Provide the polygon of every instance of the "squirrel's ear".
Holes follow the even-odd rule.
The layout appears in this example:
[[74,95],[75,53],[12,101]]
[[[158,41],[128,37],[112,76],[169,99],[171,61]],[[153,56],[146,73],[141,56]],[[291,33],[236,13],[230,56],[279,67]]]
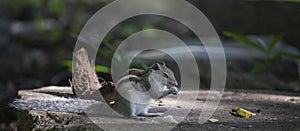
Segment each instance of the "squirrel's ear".
[[159,70],[160,68],[159,64],[158,63],[154,63],[156,64],[153,64],[151,68],[155,70]]
[[165,67],[165,62],[163,61],[162,60],[161,65],[164,65]]

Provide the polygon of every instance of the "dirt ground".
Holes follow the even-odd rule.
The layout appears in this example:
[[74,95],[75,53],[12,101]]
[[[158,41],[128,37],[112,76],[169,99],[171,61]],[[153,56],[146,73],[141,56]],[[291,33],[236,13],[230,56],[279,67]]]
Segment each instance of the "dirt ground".
[[[223,95],[222,99],[216,111],[212,117],[218,119],[219,121],[214,123],[210,122],[207,122],[201,125],[197,123],[199,116],[199,112],[200,108],[194,108],[191,112],[186,119],[188,120],[181,123],[173,130],[239,130],[274,130],[278,131],[285,130],[300,130],[300,93],[292,93],[271,91],[249,90],[232,90],[230,91],[225,91]],[[252,118],[246,118],[235,116],[231,114],[232,109],[236,109],[237,108],[243,108],[256,113],[256,116]],[[197,100],[204,101],[203,96],[207,95],[207,91],[200,91],[199,96]]]

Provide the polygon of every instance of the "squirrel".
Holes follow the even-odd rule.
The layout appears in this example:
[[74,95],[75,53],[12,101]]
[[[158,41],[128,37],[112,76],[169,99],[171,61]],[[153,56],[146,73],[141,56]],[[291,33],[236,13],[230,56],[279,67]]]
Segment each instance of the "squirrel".
[[[170,69],[166,67],[164,63],[155,63],[146,70],[134,69],[130,69],[120,78],[116,84],[110,83],[109,91],[113,88],[115,90],[114,97],[115,102],[109,106],[119,113],[127,117],[139,119],[143,119],[146,118],[139,115],[148,116],[160,116],[164,113],[149,113],[148,111],[149,107],[154,101],[165,97],[170,94],[176,95],[179,91],[178,84],[174,76],[174,74]],[[47,100],[49,99],[33,98],[29,98],[27,99],[17,99],[8,105],[17,109],[26,110],[31,110],[56,111],[70,112],[79,113],[83,113],[85,108],[98,103],[100,101],[84,99],[76,98],[62,98]],[[111,102],[111,99],[106,99],[106,102]]]
[[152,65],[152,66],[145,70],[133,69],[129,69],[124,76],[119,79],[116,85],[115,102],[112,108],[119,113],[127,117],[138,119],[144,119],[143,115],[144,116],[160,116],[164,113],[149,113],[148,111],[149,107],[154,101],[165,97],[170,94],[176,95],[179,91],[178,84],[174,76],[174,74],[170,69],[166,67],[164,63],[158,64],[160,63],[156,63]]

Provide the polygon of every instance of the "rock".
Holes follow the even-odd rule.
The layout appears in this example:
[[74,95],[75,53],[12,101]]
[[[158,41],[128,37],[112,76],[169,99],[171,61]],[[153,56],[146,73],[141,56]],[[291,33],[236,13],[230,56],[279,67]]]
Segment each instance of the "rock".
[[45,111],[26,110],[22,110],[18,112],[18,124],[17,126],[19,130],[25,130],[23,131],[32,130],[66,130],[66,129],[70,130],[74,130],[78,129],[83,130],[87,130],[92,129],[90,130],[100,129],[96,125],[91,122],[84,114],[78,114],[61,112]]
[[[181,97],[170,96],[163,99],[164,106],[151,108],[149,112],[165,112],[164,116],[152,117],[146,117],[145,121],[139,121],[116,115],[106,104],[98,101],[92,100],[75,99],[71,87],[63,87],[52,86],[36,89],[19,91],[18,101],[22,100],[25,103],[13,103],[17,107],[26,106],[31,108],[18,108],[18,119],[17,124],[18,130],[105,130],[141,130],[145,131],[149,130],[168,130],[172,129],[179,130],[204,130],[209,128],[212,130],[242,130],[246,128],[250,128],[254,130],[282,130],[286,129],[291,130],[299,129],[299,118],[294,116],[299,116],[299,103],[300,97],[298,93],[272,91],[248,90],[237,90],[225,91],[221,100],[213,117],[220,120],[219,124],[208,123],[198,124],[199,116],[203,108],[203,105],[209,93],[207,90],[198,91],[182,90],[179,94]],[[231,116],[228,111],[235,107],[241,107],[252,110],[260,109],[264,111],[257,114],[257,116],[251,119],[243,119]],[[42,109],[32,106],[38,103],[32,103],[28,106],[25,101],[32,102],[40,99]],[[198,96],[194,99],[186,99],[193,95]],[[286,100],[288,99],[294,99],[295,104]],[[186,118],[184,115],[185,111],[188,111]],[[270,106],[276,104],[276,109]],[[204,102],[198,102],[199,99]],[[179,124],[174,123],[176,120]],[[250,104],[248,103],[254,101]],[[179,106],[182,108],[177,108]]]

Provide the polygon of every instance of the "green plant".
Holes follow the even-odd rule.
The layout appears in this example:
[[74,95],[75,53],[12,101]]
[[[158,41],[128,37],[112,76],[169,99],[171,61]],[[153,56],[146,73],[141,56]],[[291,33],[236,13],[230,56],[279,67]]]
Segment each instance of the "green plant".
[[299,3],[300,1],[300,0],[283,0],[280,2],[292,2]]
[[[111,43],[113,43],[113,39],[115,39],[114,35],[110,31],[104,38],[102,42],[102,44],[103,46],[97,50],[97,54],[103,57],[105,59],[103,60],[111,61],[113,57],[113,55],[116,55],[117,59],[115,59],[117,63],[121,66],[126,63],[123,62],[126,61],[130,58],[123,52],[118,52],[118,54],[115,53],[116,47]],[[156,28],[152,25],[148,23],[144,23],[141,27],[137,27],[133,25],[126,25],[121,32],[121,33],[123,37],[127,37],[135,33],[140,30],[154,29]],[[111,69],[108,67],[101,65],[95,65],[94,69],[95,69],[96,72],[101,73],[110,73]],[[66,67],[70,70],[68,71],[72,71],[72,61],[70,60],[65,60],[60,63],[61,65],[62,66]],[[156,35],[148,31],[148,35],[154,36]],[[97,47],[91,47],[91,49],[97,49]],[[72,34],[77,38],[78,36],[76,34]],[[82,39],[78,38],[80,40],[85,40],[83,39]],[[142,67],[144,66],[142,65],[141,65]]]
[[223,33],[224,35],[233,39],[241,42],[257,49],[264,53],[266,55],[266,59],[263,65],[256,65],[252,68],[252,72],[257,73],[262,72],[268,69],[275,63],[279,61],[284,57],[290,58],[298,61],[300,60],[300,56],[298,55],[293,54],[285,52],[275,52],[274,49],[275,46],[278,45],[279,41],[283,38],[284,34],[280,34],[276,36],[268,43],[261,41],[256,42],[252,41],[246,37],[240,34],[235,33],[227,31],[224,31]]

